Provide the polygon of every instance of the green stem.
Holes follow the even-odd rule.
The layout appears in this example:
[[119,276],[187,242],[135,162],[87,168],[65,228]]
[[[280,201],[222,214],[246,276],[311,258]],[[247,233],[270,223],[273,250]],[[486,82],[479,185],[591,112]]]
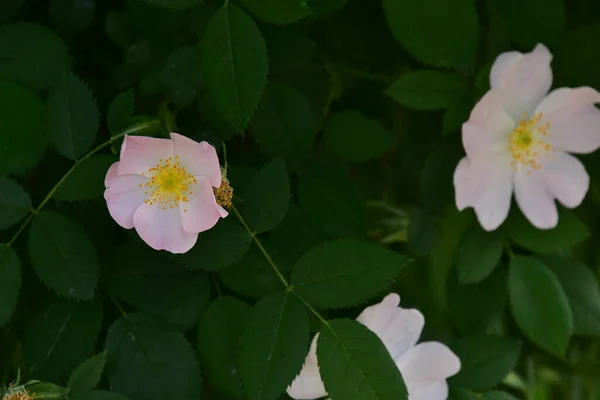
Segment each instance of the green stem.
[[123,317],[128,318],[128,316],[126,312],[122,307],[120,303],[109,293],[107,293],[109,297],[121,313]]
[[510,258],[514,258],[515,256],[515,254],[512,249],[509,242],[505,242],[504,247],[505,245],[506,252],[509,254]]
[[101,150],[111,145],[116,140],[121,138],[126,135],[136,133],[146,129],[153,125],[159,124],[159,121],[150,121],[130,128],[112,137],[98,146],[76,161],[73,165],[53,187],[42,201],[37,208],[34,209],[23,223],[7,245],[8,248],[13,244],[28,224],[41,210],[54,195],[59,188],[77,168],[80,165],[92,156]]

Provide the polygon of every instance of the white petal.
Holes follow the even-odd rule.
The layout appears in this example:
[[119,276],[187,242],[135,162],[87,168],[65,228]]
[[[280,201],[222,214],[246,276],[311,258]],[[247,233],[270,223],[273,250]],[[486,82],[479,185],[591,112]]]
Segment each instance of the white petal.
[[140,174],[149,172],[149,168],[156,167],[160,159],[165,160],[173,156],[173,144],[171,140],[167,139],[138,136],[130,136],[126,135],[124,140],[118,171],[119,174]]
[[127,174],[129,175],[115,175],[108,179],[109,187],[105,190],[104,195],[110,215],[120,226],[126,229],[130,229],[134,227],[133,214],[144,201],[149,196],[145,194],[145,189],[141,187],[148,179],[139,175]]
[[437,342],[425,342],[419,344],[412,348],[403,356],[398,359],[396,363],[407,385],[410,386],[419,382],[432,382],[440,380],[444,380],[456,374],[460,370],[461,364],[458,358],[448,347],[441,343]]
[[317,360],[316,347],[319,334],[317,333],[314,337],[304,364],[299,374],[287,388],[287,394],[294,399],[315,399],[323,397],[327,395],[325,388],[320,376]]
[[419,382],[413,385],[413,387],[409,387],[409,400],[447,400],[449,391],[447,382],[444,380],[440,380],[432,382]]
[[197,177],[197,183],[190,186],[191,193],[187,198],[187,202],[180,202],[179,207],[183,228],[187,232],[193,232],[200,233],[212,228],[218,221],[221,216],[221,212],[222,208],[217,204],[215,198],[211,184],[207,177]]
[[197,240],[198,233],[194,233],[184,232],[178,207],[163,209],[159,204],[155,203],[151,205],[143,203],[134,213],[133,219],[136,230],[142,239],[149,245],[156,250],[166,250],[175,254],[187,252],[193,247]]
[[554,152],[548,161],[544,163],[541,172],[545,183],[551,195],[568,208],[574,208],[579,206],[583,200],[589,188],[589,177],[582,163],[575,157],[563,152]]
[[471,206],[470,201],[472,195],[470,191],[471,187],[469,177],[470,179],[469,168],[469,162],[467,157],[463,157],[459,162],[455,170],[453,178],[453,182],[455,187],[455,199],[456,205],[459,211],[461,211],[470,206]]
[[550,65],[553,56],[543,44],[538,44],[531,53],[518,55],[513,52],[507,55],[500,55],[494,64],[490,78],[491,90],[499,93],[503,107],[511,117],[517,120],[523,118],[523,114],[529,116],[544,97],[552,85],[552,71]]
[[376,334],[381,340],[393,359],[398,358],[416,344],[420,336],[425,321],[423,316],[417,309],[405,309],[398,307],[400,300],[398,294],[392,293],[385,297],[381,303],[368,307],[358,316],[357,320]]
[[533,170],[521,169],[515,175],[515,196],[517,203],[525,216],[533,225],[539,229],[549,229],[555,227],[558,222],[558,212],[553,198],[547,187],[542,174],[539,170]]
[[109,168],[106,174],[104,184],[105,184],[105,188],[108,188],[110,186],[110,182],[118,175],[118,168],[119,162],[114,162]]
[[600,103],[600,93],[589,87],[582,87],[578,88],[561,88],[553,91],[540,103],[535,112],[543,114],[542,121],[550,124],[547,141],[556,148],[573,153],[591,153],[600,147],[600,111],[596,108],[595,103]]
[[170,134],[173,141],[174,151],[175,156],[178,156],[183,165],[186,167],[187,172],[195,176],[202,176],[208,178],[213,187],[220,187],[222,179],[219,161],[215,148],[205,141],[199,143],[182,135],[175,133]]

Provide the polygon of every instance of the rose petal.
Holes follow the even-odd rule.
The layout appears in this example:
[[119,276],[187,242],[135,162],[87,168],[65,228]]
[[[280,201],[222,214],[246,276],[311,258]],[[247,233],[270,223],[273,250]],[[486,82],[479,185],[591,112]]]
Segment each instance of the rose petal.
[[196,184],[190,186],[192,194],[187,197],[188,202],[179,202],[179,208],[183,229],[187,232],[193,232],[197,233],[205,231],[213,227],[218,221],[221,216],[221,208],[216,202],[211,183],[206,177],[199,177]]
[[109,168],[105,177],[105,182],[104,180],[105,188],[106,188],[110,186],[110,182],[118,175],[118,170],[119,162],[114,162]]
[[136,211],[133,216],[133,219],[136,230],[140,236],[148,245],[156,250],[166,250],[175,254],[187,252],[193,247],[197,240],[198,233],[184,232],[178,207],[162,209],[160,205],[156,203],[152,205],[143,203]]
[[160,159],[165,160],[173,156],[173,144],[171,140],[139,136],[130,136],[126,135],[124,141],[118,171],[119,175],[128,174],[137,174],[148,173],[149,169],[157,165]]
[[449,391],[447,382],[444,380],[438,380],[440,381],[428,382],[424,383],[420,382],[413,385],[413,387],[409,387],[409,400],[447,400]]
[[491,90],[498,92],[503,106],[507,113],[515,120],[520,120],[525,116],[529,117],[546,94],[552,85],[552,71],[550,65],[553,56],[543,44],[538,44],[532,52],[518,55],[513,52],[506,55],[501,55],[496,59],[490,75]]
[[173,141],[174,153],[186,168],[187,172],[197,177],[200,176],[208,178],[213,187],[220,187],[221,183],[221,170],[217,153],[214,147],[205,141],[199,143],[182,135],[175,133],[171,133],[170,136]]
[[558,212],[553,198],[544,181],[544,177],[539,170],[531,171],[524,169],[520,169],[515,175],[515,196],[517,203],[525,216],[533,225],[539,229],[549,229],[555,227],[558,222]]
[[540,103],[535,112],[542,113],[542,121],[550,124],[547,141],[556,148],[573,153],[591,153],[600,147],[600,111],[596,108],[595,103],[600,103],[600,93],[589,87],[573,88],[561,88],[553,91]]
[[145,193],[145,189],[141,187],[148,179],[138,175],[129,174],[127,175],[118,175],[109,180],[110,186],[105,190],[104,195],[110,215],[119,225],[126,229],[130,229],[134,227],[133,219],[133,215],[136,210],[144,201],[149,196]]
[[400,370],[403,377],[408,386],[417,382],[432,382],[445,379],[456,374],[460,370],[461,364],[458,358],[448,347],[441,343],[437,342],[424,342],[413,347],[395,362]]
[[541,171],[545,183],[551,195],[567,208],[574,208],[579,206],[587,193],[589,186],[589,176],[583,164],[575,157],[563,152],[555,152],[543,166]]
[[287,394],[294,399],[315,399],[323,397],[327,395],[324,385],[321,379],[317,359],[317,342],[319,334],[317,332],[311,343],[310,349],[303,366],[300,372],[287,389]]

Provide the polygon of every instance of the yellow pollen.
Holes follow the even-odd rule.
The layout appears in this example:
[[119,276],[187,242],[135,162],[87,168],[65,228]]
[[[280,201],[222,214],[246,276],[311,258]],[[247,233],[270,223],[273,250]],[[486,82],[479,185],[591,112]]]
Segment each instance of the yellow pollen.
[[147,182],[138,186],[146,188],[145,193],[150,195],[145,201],[146,204],[152,205],[157,204],[163,210],[171,209],[183,202],[188,203],[188,196],[191,195],[191,186],[197,183],[196,179],[192,174],[188,173],[186,169],[175,156],[175,162],[171,157],[166,159],[160,159],[156,166],[149,169],[147,173],[149,178]]
[[25,391],[20,391],[15,393],[9,394],[8,393],[4,399],[5,400],[32,400],[32,397]]
[[543,114],[539,113],[528,119],[524,116],[509,135],[509,148],[512,158],[511,165],[516,172],[521,168],[527,168],[527,173],[530,175],[533,170],[538,170],[542,168],[541,161],[549,156],[554,149],[546,140],[549,136],[548,131],[550,127],[550,123],[541,124]]
[[225,178],[223,178],[220,188],[213,188],[214,194],[215,194],[215,198],[218,204],[225,208],[230,208],[232,205],[233,189],[230,185],[229,181]]

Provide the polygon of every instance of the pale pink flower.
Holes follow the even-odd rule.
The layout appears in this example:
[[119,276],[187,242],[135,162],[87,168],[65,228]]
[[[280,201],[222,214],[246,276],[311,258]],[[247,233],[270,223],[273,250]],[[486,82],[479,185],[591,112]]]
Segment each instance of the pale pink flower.
[[[461,364],[457,356],[446,346],[438,342],[425,342],[416,344],[421,334],[424,324],[424,317],[417,309],[404,309],[399,307],[400,297],[392,292],[379,303],[366,308],[358,317],[357,321],[363,324],[380,338],[399,369],[409,392],[409,400],[445,400],[448,396],[448,386],[445,380],[459,372]],[[320,376],[317,358],[318,333],[314,338],[302,369],[287,390],[288,395],[295,399],[317,399],[327,395],[325,388]]]
[[171,140],[139,136],[125,136],[120,155],[120,161],[113,164],[108,171],[105,180],[105,197],[110,215],[122,227],[128,229],[134,228],[145,242],[156,250],[166,250],[172,253],[184,253],[191,249],[196,242],[198,234],[213,227],[219,219],[228,216],[227,211],[217,204],[213,188],[220,188],[222,179],[219,161],[215,148],[206,142],[199,143],[176,133],[170,133]]
[[488,231],[498,228],[506,218],[509,212],[513,189],[517,203],[529,221],[538,229],[547,229],[555,227],[559,221],[555,199],[568,208],[577,207],[585,197],[589,184],[589,177],[582,163],[568,153],[590,153],[600,147],[600,111],[594,105],[600,101],[600,93],[589,87],[561,88],[548,92],[552,84],[552,71],[550,65],[553,56],[544,45],[538,44],[531,53],[509,52],[499,55],[492,66],[490,77],[491,89],[485,94],[472,111],[469,120],[462,126],[462,138],[466,156],[459,163],[453,176],[458,210],[473,207],[481,226]]

